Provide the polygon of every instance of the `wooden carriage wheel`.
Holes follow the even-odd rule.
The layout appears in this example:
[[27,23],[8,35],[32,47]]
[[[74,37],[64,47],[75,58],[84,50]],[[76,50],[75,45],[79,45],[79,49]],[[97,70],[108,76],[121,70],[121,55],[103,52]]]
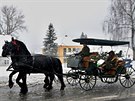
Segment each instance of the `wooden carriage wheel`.
[[73,86],[77,85],[79,81],[79,77],[78,70],[71,69],[71,71],[70,69],[66,77],[68,84],[72,85]]
[[96,76],[92,75],[87,75],[83,74],[80,76],[79,83],[81,88],[87,91],[93,89],[96,83]]
[[[135,70],[132,66],[130,67],[126,67],[126,71],[125,73],[120,73],[120,75],[119,79],[120,83],[123,87],[128,88],[132,87],[135,83]],[[122,72],[125,68],[124,66],[123,69],[120,71]]]

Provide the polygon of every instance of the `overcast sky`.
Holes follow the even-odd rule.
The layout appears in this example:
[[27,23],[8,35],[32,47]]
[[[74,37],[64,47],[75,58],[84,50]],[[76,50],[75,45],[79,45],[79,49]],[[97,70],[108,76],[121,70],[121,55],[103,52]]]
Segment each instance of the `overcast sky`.
[[[102,30],[102,26],[103,22],[107,15],[109,11],[108,9],[109,7],[110,0],[0,0],[0,8],[4,5],[12,5],[16,7],[17,7],[17,9],[21,10],[25,16],[25,23],[28,29],[27,33],[26,31],[19,33],[19,39],[23,41],[27,46],[31,52],[35,52],[40,51],[40,50],[43,45],[43,38],[45,37],[48,26],[51,22],[53,24],[56,32],[57,38],[58,36],[57,42],[60,44],[64,43],[65,45],[68,44],[74,44],[70,42],[73,40],[71,39],[78,38],[79,38],[82,32],[88,36],[89,37],[105,38],[105,36]],[[66,35],[69,37],[64,37]]]

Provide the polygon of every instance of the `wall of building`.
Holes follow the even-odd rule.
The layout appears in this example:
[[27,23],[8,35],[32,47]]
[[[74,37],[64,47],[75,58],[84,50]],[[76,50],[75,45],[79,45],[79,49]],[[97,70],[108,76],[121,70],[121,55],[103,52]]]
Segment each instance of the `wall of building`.
[[0,35],[0,55],[1,57],[2,49],[3,44],[4,46],[5,41],[11,41],[11,36],[9,35]]
[[10,59],[6,57],[1,57],[0,55],[0,66],[5,66],[10,64],[11,62],[11,60]]
[[2,48],[5,43],[5,41],[11,41],[11,36],[9,35],[0,35],[0,66],[7,65],[10,63],[10,59],[6,57],[3,57],[1,56],[2,52]]
[[68,55],[69,55],[80,52],[83,46],[73,46],[67,45],[69,46],[65,45],[59,45],[58,48],[58,56],[62,63],[65,63],[67,59]]

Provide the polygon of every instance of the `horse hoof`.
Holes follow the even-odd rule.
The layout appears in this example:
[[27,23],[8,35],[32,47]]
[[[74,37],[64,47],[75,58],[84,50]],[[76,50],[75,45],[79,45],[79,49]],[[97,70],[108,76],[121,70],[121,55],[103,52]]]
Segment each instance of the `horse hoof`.
[[14,83],[13,82],[9,82],[9,88],[11,89],[13,87]]
[[44,85],[43,88],[47,89],[47,85]]
[[22,95],[27,94],[28,90],[24,90],[22,91],[21,89],[20,94],[24,94]]
[[62,86],[60,90],[65,90],[63,89],[67,86]]
[[54,87],[50,86],[46,88],[48,91],[49,91]]
[[20,92],[22,94],[27,94],[28,90],[29,89],[21,89]]

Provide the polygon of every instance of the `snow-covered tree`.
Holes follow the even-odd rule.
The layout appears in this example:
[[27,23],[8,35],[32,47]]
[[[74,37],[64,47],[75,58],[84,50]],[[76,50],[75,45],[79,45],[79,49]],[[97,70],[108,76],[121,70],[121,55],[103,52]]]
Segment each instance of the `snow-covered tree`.
[[53,56],[57,56],[57,52],[58,44],[54,42],[57,38],[55,32],[55,30],[52,23],[50,23],[48,27],[47,34],[46,35],[46,39],[45,37],[43,42],[44,46],[44,54],[47,55]]
[[113,40],[122,40],[128,38],[130,38],[131,44],[131,46],[133,50],[133,58],[135,61],[135,0],[111,0],[110,13],[110,14],[106,20],[104,22],[103,30],[111,35]]

